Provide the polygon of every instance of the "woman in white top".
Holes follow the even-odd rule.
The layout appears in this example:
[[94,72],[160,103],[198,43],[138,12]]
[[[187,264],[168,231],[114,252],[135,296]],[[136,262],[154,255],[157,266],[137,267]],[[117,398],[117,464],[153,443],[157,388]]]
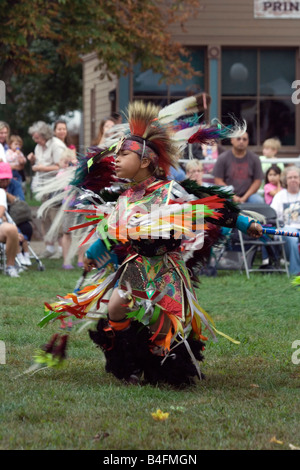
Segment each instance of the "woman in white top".
[[[271,206],[276,211],[278,219],[286,231],[300,230],[300,169],[295,166],[290,166],[285,169],[282,174],[282,184],[284,188],[274,196]],[[287,256],[290,263],[289,270],[291,274],[300,275],[299,239],[295,237],[285,237]]]
[[59,161],[63,152],[67,148],[63,141],[54,136],[51,127],[42,121],[38,121],[31,126],[28,131],[35,143],[37,144],[33,152],[26,156],[32,165],[32,169],[35,174],[33,181],[33,192],[34,190],[34,181],[40,180],[37,182],[41,184],[40,178],[46,178],[55,175],[59,169]]

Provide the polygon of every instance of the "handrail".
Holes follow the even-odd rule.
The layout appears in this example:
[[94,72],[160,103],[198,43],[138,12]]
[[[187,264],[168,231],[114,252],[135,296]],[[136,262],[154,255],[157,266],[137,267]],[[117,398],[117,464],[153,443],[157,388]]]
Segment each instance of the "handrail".
[[[261,163],[269,163],[273,164],[280,163],[300,163],[300,155],[299,157],[291,158],[261,158]],[[217,160],[218,159],[199,159],[199,161],[205,164],[207,163],[211,164],[215,164]],[[180,164],[181,163],[186,163],[190,160],[188,158],[186,159],[179,159]]]

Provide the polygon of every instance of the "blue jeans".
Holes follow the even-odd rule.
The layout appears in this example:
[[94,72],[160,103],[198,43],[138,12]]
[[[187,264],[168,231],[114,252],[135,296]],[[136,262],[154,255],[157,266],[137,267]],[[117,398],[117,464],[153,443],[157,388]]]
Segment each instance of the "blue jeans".
[[[289,270],[290,274],[295,275],[296,273],[296,275],[300,273],[300,265],[299,242],[299,238],[297,237],[290,237],[286,236],[288,237],[282,237],[285,242],[285,246],[287,258],[290,264],[289,265]],[[284,226],[282,230],[291,231],[293,231],[298,230],[293,227],[289,226]]]
[[247,199],[246,203],[259,204],[265,203],[263,197],[256,193],[254,193]]

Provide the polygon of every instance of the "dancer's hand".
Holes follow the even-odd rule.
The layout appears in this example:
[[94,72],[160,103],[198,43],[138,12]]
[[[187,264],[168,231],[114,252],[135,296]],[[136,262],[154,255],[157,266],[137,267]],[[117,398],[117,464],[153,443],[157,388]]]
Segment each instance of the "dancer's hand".
[[252,222],[247,231],[248,235],[252,237],[253,238],[260,238],[263,234],[261,225],[257,222]]
[[86,257],[85,256],[83,261],[84,269],[86,272],[90,272],[93,269],[97,267],[96,265],[96,261],[92,259],[90,259]]

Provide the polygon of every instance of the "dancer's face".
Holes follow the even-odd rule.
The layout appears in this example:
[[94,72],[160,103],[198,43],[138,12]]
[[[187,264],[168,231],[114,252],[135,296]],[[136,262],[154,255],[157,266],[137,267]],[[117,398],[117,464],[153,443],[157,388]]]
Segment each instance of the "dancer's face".
[[129,179],[138,181],[142,174],[144,174],[147,169],[149,162],[146,158],[141,160],[137,153],[130,150],[120,150],[117,155],[115,161],[116,165],[115,170],[118,178],[122,178]]

